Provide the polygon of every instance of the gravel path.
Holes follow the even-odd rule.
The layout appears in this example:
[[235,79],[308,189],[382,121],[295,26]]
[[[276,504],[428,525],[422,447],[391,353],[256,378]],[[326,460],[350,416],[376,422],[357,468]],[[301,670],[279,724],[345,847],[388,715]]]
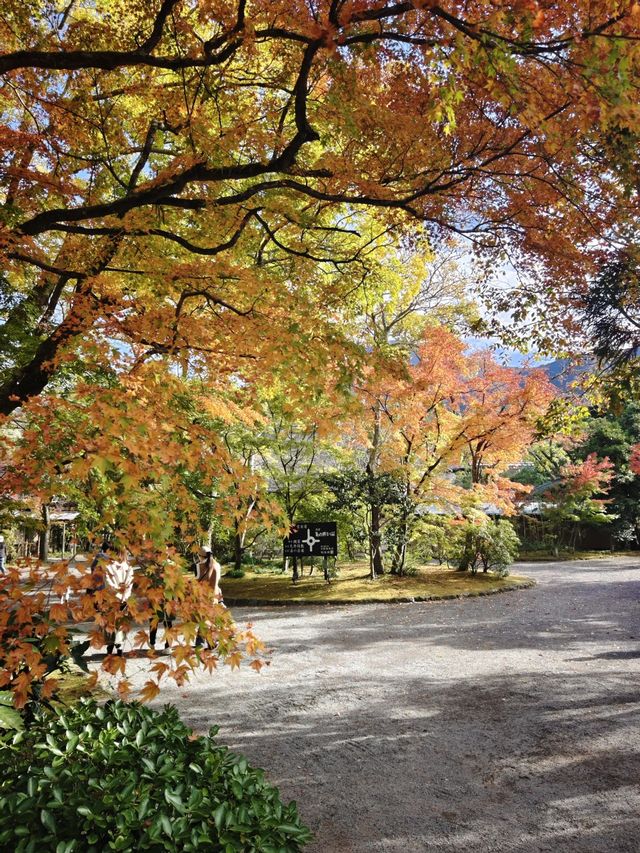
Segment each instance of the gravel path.
[[237,620],[253,619],[258,633],[273,649],[273,663],[261,673],[224,671],[211,678],[200,677],[191,688],[163,691],[162,700],[176,702],[185,720],[200,732],[219,723],[221,740],[264,767],[287,799],[297,799],[302,817],[317,835],[308,853],[346,853],[350,851],[487,851],[611,853],[640,850],[640,563],[627,559],[519,565],[518,571],[537,579],[533,589],[484,598],[434,603],[335,607],[235,609]]

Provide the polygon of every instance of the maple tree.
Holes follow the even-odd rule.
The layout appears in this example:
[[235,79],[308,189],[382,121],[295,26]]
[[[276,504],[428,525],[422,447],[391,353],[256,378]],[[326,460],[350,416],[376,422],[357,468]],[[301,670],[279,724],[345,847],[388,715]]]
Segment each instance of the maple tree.
[[460,438],[456,433],[458,418],[454,401],[460,391],[465,362],[464,345],[455,335],[446,329],[432,327],[425,330],[414,358],[416,362],[408,367],[406,376],[383,381],[377,397],[382,420],[387,426],[386,435],[381,444],[380,462],[383,469],[394,471],[401,483],[402,497],[394,522],[395,545],[391,569],[392,573],[402,573],[412,530],[418,522],[417,508],[430,503],[440,508],[449,508],[458,491],[446,480],[447,466],[459,462]]
[[[68,496],[81,505],[92,533],[108,528],[140,558],[164,567],[166,553],[183,534],[197,540],[202,506],[193,490],[193,471],[209,493],[233,488],[234,463],[220,436],[234,419],[244,423],[265,381],[277,380],[292,399],[303,400],[318,389],[347,390],[364,351],[350,336],[360,307],[357,295],[384,240],[469,237],[489,265],[505,253],[554,282],[583,275],[600,240],[633,222],[635,202],[610,166],[609,135],[634,132],[638,5],[603,0],[558,6],[528,2],[384,3],[362,0],[303,3],[274,0],[163,0],[149,4],[120,0],[58,4],[7,1],[0,16],[0,251],[0,412],[5,418],[2,489],[8,498]],[[151,612],[166,583],[139,592]]]
[[[473,317],[473,307],[468,302],[465,290],[466,280],[457,262],[459,249],[453,244],[443,247],[435,257],[427,243],[416,236],[408,245],[385,246],[378,253],[363,279],[360,291],[360,313],[357,332],[369,355],[361,379],[356,385],[362,405],[362,414],[351,431],[366,448],[364,462],[368,495],[362,492],[362,484],[357,476],[350,478],[360,503],[367,508],[365,514],[369,540],[372,578],[384,572],[382,549],[385,501],[398,502],[396,491],[381,470],[386,440],[385,409],[393,383],[406,378],[406,365],[421,345],[423,334],[427,323],[464,324]],[[425,402],[415,399],[416,407]]]
[[[235,667],[247,653],[258,667],[261,645],[250,631],[239,630],[228,611],[214,601],[210,589],[185,572],[178,547],[183,539],[196,544],[204,532],[200,525],[200,504],[189,473],[195,469],[200,477],[221,487],[234,482],[233,460],[220,448],[212,447],[213,431],[178,378],[173,388],[162,374],[160,383],[151,382],[148,366],[144,378],[138,375],[130,388],[75,384],[71,392],[53,402],[46,396],[32,402],[22,431],[4,434],[3,488],[10,493],[29,494],[31,500],[45,505],[61,494],[78,505],[85,535],[109,532],[115,545],[128,548],[137,567],[124,612],[119,594],[108,586],[99,590],[89,564],[63,561],[43,567],[28,561],[1,577],[0,644],[2,663],[0,683],[12,686],[18,706],[54,685],[46,659],[59,663],[72,649],[78,623],[92,622],[87,638],[93,647],[100,648],[109,634],[120,631],[126,640],[124,657],[107,654],[102,667],[121,678],[119,688],[124,696],[130,687],[125,677],[126,659],[146,647],[149,660],[149,677],[140,698],[153,698],[165,676],[183,684],[191,670],[202,665],[211,671],[221,661]],[[151,647],[149,630],[156,626],[161,612],[174,624],[164,634],[172,648],[172,657],[160,661]],[[97,423],[93,415],[96,395],[105,421]],[[196,648],[196,637],[208,640],[208,648]],[[167,407],[172,406],[172,419],[167,418]],[[136,441],[137,429],[145,433]]]
[[[543,371],[502,367],[486,352],[468,353],[461,339],[447,328],[427,326],[422,333],[421,342],[402,372],[375,374],[361,388],[364,412],[360,429],[360,441],[366,440],[367,459],[371,458],[375,441],[377,470],[396,478],[398,494],[389,502],[396,505],[386,511],[387,522],[392,522],[394,543],[391,571],[402,574],[408,544],[426,506],[448,514],[465,513],[482,504],[494,504],[497,512],[513,512],[516,494],[520,487],[505,477],[504,473],[511,463],[519,460],[536,433],[538,419],[545,413],[555,394]],[[469,484],[457,482],[452,471],[469,471]]]
[[[140,357],[210,350],[216,359],[241,356],[237,344],[228,352],[222,326],[229,321],[250,355],[255,354],[257,312],[279,314],[264,266],[295,260],[297,271],[323,261],[339,266],[357,258],[363,247],[353,226],[339,217],[340,206],[367,206],[385,212],[385,228],[418,218],[435,232],[469,234],[486,252],[519,251],[557,277],[580,274],[590,245],[634,214],[601,143],[609,131],[632,132],[636,125],[636,43],[640,20],[638,4],[607,1],[558,4],[453,0],[444,4],[339,0],[312,3],[240,2],[72,3],[59,12],[55,5],[11,2],[5,4],[0,30],[2,42],[3,250],[7,288],[20,296],[11,303],[4,332],[14,348],[0,390],[0,411],[6,413],[45,388],[58,367],[60,354],[89,329],[116,330],[142,349]],[[203,311],[216,326],[214,347],[193,319]]]
[[591,453],[583,461],[564,465],[560,470],[560,477],[552,485],[544,496],[543,514],[552,526],[556,555],[564,543],[574,548],[578,530],[578,523],[583,522],[594,524],[608,523],[612,518],[606,514],[607,498],[603,496],[608,492],[613,476],[614,465],[608,458],[598,459],[595,453]]
[[[611,546],[633,547],[637,545],[640,526],[638,499],[640,492],[637,445],[640,435],[640,411],[637,403],[629,401],[621,410],[604,407],[601,399],[600,405],[584,410],[576,420],[572,418],[559,429],[556,423],[545,424],[546,418],[542,419],[542,426],[551,426],[546,439],[533,445],[525,455],[521,469],[514,475],[514,479],[535,487],[536,494],[529,498],[533,510],[542,510],[542,521],[530,520],[531,546],[537,547],[551,536],[557,541],[574,546],[585,534],[590,535],[592,527],[606,524]],[[566,472],[573,466],[580,466],[588,460],[610,463],[609,477],[600,494],[594,488],[593,497],[607,499],[599,504],[577,503],[578,510],[574,518],[563,510]],[[560,494],[559,512],[555,511],[555,492]]]
[[[323,465],[323,452],[327,446],[329,437],[335,434],[347,408],[346,401],[341,399],[342,406],[320,390],[306,401],[304,406],[297,405],[283,396],[277,387],[272,387],[262,402],[263,422],[257,438],[257,447],[262,471],[268,482],[268,488],[279,503],[286,524],[283,532],[287,534],[300,515],[309,508],[310,501],[322,491],[321,476]],[[299,579],[298,560],[295,555],[292,561],[293,582]],[[287,555],[283,560],[283,572],[288,571],[290,559]]]
[[640,481],[637,476],[634,447],[640,438],[640,413],[637,403],[630,401],[621,409],[595,409],[589,419],[585,422],[582,434],[578,436],[578,442],[571,452],[572,462],[583,462],[594,454],[599,461],[607,459],[612,463],[611,478],[606,487],[607,500],[606,511],[612,540],[627,548],[637,542],[640,529],[640,515],[638,509],[638,499],[640,495]]
[[[509,465],[518,460],[535,435],[538,419],[546,410],[555,395],[543,371],[502,367],[486,352],[465,355],[460,341],[440,331],[430,333],[420,354],[420,361],[413,371],[418,395],[422,395],[422,405],[416,406],[413,389],[407,402],[411,418],[402,424],[402,435],[406,449],[406,470],[417,469],[412,491],[416,498],[429,493],[436,502],[455,501],[465,512],[480,504],[493,504],[498,512],[513,513],[518,487],[504,475]],[[469,471],[471,490],[453,490],[442,482],[443,469],[448,463]],[[409,457],[415,445],[419,452],[414,460]]]
[[224,493],[215,498],[213,510],[224,517],[231,517],[230,527],[233,545],[233,560],[235,570],[241,570],[244,554],[262,534],[278,525],[283,528],[284,522],[280,508],[268,494],[268,486],[263,475],[257,468],[258,453],[255,432],[256,427],[249,428],[245,425],[234,424],[224,429],[222,435],[228,454],[228,460],[225,464],[228,482]]
[[470,357],[467,368],[468,381],[463,385],[461,408],[464,416],[458,433],[463,442],[470,469],[472,484],[484,483],[520,459],[523,451],[536,436],[538,418],[544,414],[556,394],[542,369],[520,369],[500,366],[486,351]]

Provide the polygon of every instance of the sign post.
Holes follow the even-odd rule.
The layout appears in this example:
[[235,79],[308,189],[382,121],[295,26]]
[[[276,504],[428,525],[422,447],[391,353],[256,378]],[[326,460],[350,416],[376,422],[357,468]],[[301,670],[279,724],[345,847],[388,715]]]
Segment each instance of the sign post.
[[293,581],[297,581],[297,559],[309,556],[323,556],[323,568],[325,581],[329,582],[328,563],[328,556],[337,557],[337,522],[301,522],[292,526],[288,537],[283,540],[283,551],[284,557],[293,557]]

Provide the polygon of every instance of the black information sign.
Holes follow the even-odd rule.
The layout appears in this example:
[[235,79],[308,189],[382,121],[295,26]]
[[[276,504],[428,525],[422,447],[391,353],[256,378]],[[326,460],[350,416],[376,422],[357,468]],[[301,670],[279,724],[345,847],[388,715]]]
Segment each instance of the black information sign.
[[335,522],[312,522],[295,524],[291,529],[290,535],[283,542],[283,552],[285,557],[300,556],[337,556],[337,526]]

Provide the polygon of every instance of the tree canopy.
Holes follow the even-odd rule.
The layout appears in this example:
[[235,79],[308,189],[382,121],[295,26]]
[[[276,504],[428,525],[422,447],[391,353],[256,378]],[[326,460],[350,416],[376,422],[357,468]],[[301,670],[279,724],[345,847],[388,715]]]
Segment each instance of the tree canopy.
[[374,234],[352,220],[360,206],[385,215],[380,232],[421,222],[435,235],[466,234],[486,253],[518,255],[557,279],[578,274],[590,249],[635,212],[608,160],[607,134],[635,131],[639,5],[604,0],[563,4],[453,0],[444,4],[358,0],[323,2],[110,2],[58,4],[9,1],[1,22],[2,246],[4,258],[5,338],[12,341],[0,388],[0,411],[6,413],[46,387],[64,352],[93,330],[127,342],[139,359],[192,352],[219,371],[236,371],[257,358],[262,366],[273,358],[273,335],[312,335],[309,318],[320,300],[331,305],[345,296],[340,275],[318,278],[317,265],[336,270],[361,259]]
[[[461,305],[465,294],[431,275],[427,259],[465,238],[475,249],[474,274],[481,278],[506,260],[538,277],[537,291],[549,288],[559,302],[596,267],[604,248],[636,227],[636,194],[630,178],[638,123],[637,93],[640,4],[603,0],[556,4],[531,0],[459,0],[385,3],[378,0],[154,0],[72,0],[66,3],[6,0],[0,18],[0,397],[2,500],[46,505],[59,494],[81,506],[88,533],[109,530],[145,567],[133,615],[154,621],[168,596],[187,628],[174,673],[179,684],[192,663],[215,665],[216,654],[196,653],[190,642],[200,632],[229,633],[219,655],[236,665],[240,640],[181,575],[177,543],[185,533],[204,539],[203,508],[227,511],[235,526],[240,551],[249,528],[278,523],[258,492],[265,482],[252,470],[253,446],[243,439],[264,424],[264,388],[277,388],[289,421],[304,433],[299,404],[353,397],[386,363],[400,392],[404,376],[387,356],[397,343],[406,356],[423,333],[422,311]],[[465,442],[476,458],[476,479],[507,458],[522,436],[521,385],[494,366],[484,372],[478,364],[471,377],[479,398],[493,394],[511,426],[494,423],[480,403]],[[69,648],[61,608],[47,613],[40,635],[59,651]],[[3,676],[29,690],[29,678],[15,653]],[[91,596],[80,577],[75,620],[91,612]],[[32,604],[18,633],[22,649],[32,640]],[[1,614],[7,643],[15,643],[9,607]],[[524,312],[538,294],[522,290],[515,305]],[[459,417],[470,417],[475,404],[469,395]],[[372,453],[367,477],[370,492],[377,463]],[[64,595],[66,578],[60,573],[54,593]],[[122,618],[114,598],[110,625]],[[407,430],[420,428],[405,410]],[[389,415],[375,405],[379,425]]]

